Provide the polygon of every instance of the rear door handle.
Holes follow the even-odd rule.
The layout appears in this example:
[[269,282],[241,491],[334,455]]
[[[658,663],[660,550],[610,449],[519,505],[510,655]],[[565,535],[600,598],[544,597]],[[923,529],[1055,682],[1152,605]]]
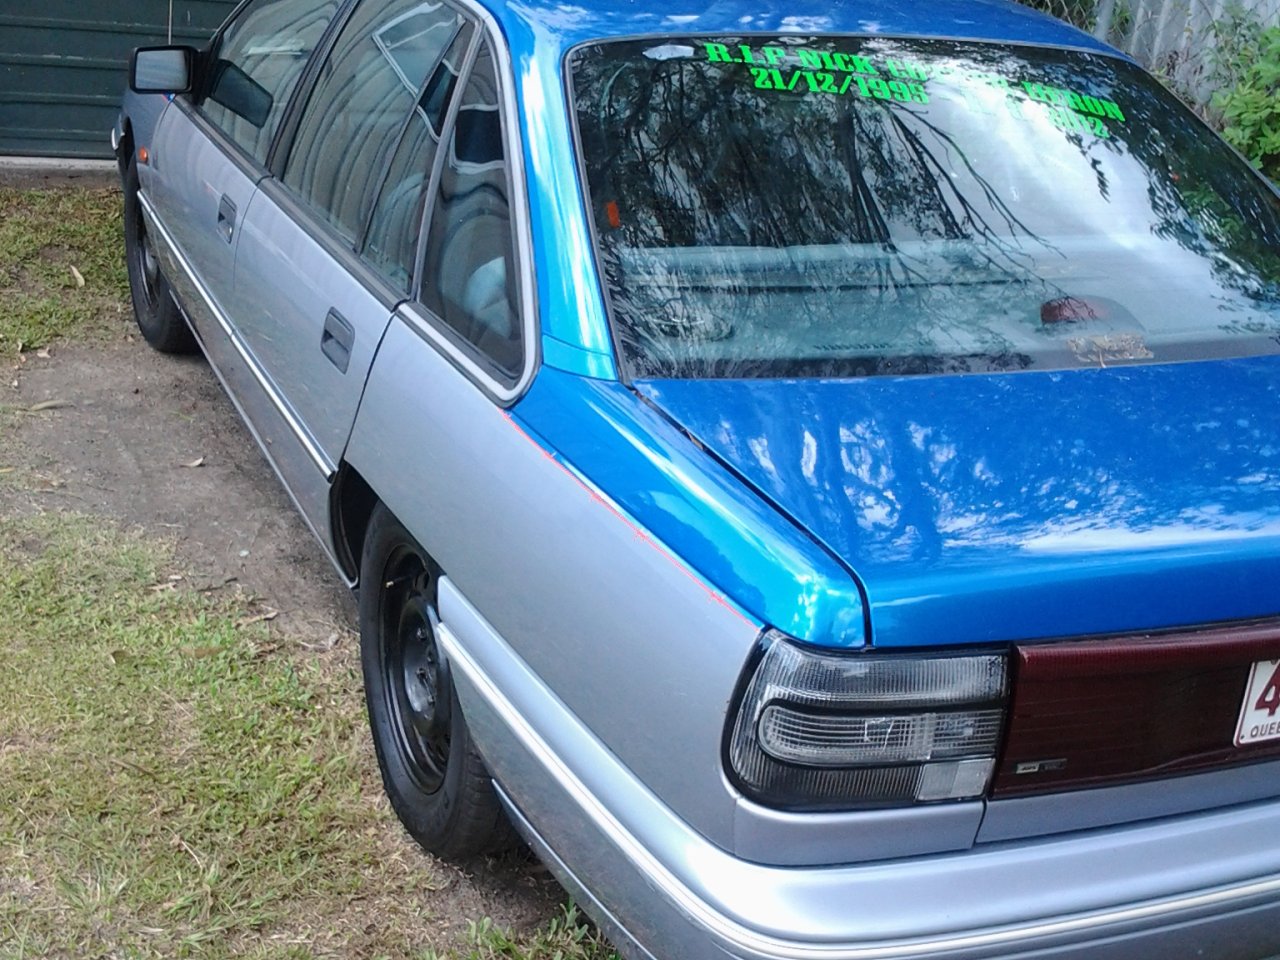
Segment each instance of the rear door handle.
[[236,206],[227,195],[223,195],[220,200],[217,219],[219,232],[225,241],[230,243],[234,235],[236,216]]
[[346,373],[349,365],[351,351],[354,343],[355,333],[353,327],[334,309],[330,309],[324,323],[321,345],[322,352],[341,373]]

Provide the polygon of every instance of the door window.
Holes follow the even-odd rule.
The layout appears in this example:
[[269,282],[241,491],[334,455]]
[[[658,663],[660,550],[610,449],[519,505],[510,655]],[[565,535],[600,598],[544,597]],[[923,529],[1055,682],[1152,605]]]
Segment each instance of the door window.
[[453,331],[473,347],[501,379],[514,383],[522,369],[524,350],[518,306],[518,281],[510,203],[510,191],[497,79],[491,46],[486,40],[465,85],[444,159],[428,232],[421,301]]
[[283,175],[284,182],[353,244],[361,235],[389,161],[424,87],[462,27],[462,17],[442,3],[405,0],[390,2],[361,2],[342,30],[304,109]]
[[286,105],[315,47],[338,8],[338,0],[252,0],[217,39],[201,111],[254,159],[263,165]]
[[459,33],[425,85],[393,157],[374,210],[364,252],[367,259],[403,291],[407,291],[429,182],[439,149],[449,103],[453,97],[474,30],[469,23]]

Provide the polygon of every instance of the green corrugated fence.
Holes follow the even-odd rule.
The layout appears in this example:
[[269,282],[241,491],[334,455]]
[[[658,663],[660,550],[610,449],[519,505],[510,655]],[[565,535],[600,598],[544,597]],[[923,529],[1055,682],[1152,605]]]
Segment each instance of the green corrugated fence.
[[[166,43],[171,5],[167,0],[0,0],[0,155],[110,158],[109,132],[114,123],[125,82],[129,53],[135,46]],[[203,45],[235,5],[236,0],[173,0],[173,42]]]

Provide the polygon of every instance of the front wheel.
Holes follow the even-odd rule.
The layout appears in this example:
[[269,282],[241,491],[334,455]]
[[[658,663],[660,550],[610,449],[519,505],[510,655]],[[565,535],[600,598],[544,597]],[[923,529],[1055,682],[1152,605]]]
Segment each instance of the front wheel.
[[126,172],[124,186],[124,234],[127,269],[136,321],[143,338],[156,350],[166,353],[191,353],[197,349],[197,343],[172,297],[169,286],[160,269],[153,242],[148,230],[139,196],[140,187],[136,164],[130,161]]
[[445,661],[436,642],[439,569],[388,509],[379,504],[371,519],[361,558],[359,605],[362,662],[367,706],[382,779],[393,808],[410,834],[427,850],[445,859],[460,860],[510,847],[514,837],[484,764],[474,747]]

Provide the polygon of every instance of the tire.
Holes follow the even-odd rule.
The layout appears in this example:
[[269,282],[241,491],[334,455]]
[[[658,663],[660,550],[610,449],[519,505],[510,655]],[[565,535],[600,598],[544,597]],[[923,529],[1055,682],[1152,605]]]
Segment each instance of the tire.
[[473,744],[444,658],[436,644],[438,567],[386,507],[379,504],[371,517],[361,557],[359,608],[362,664],[370,725],[384,787],[395,812],[411,836],[428,851],[444,859],[460,861],[510,848],[517,839],[492,786],[491,778]]
[[136,164],[130,161],[124,176],[124,232],[126,261],[136,322],[143,337],[150,346],[162,353],[183,354],[195,352],[199,347],[171,294],[171,290],[161,271],[150,240],[139,197],[139,182]]

